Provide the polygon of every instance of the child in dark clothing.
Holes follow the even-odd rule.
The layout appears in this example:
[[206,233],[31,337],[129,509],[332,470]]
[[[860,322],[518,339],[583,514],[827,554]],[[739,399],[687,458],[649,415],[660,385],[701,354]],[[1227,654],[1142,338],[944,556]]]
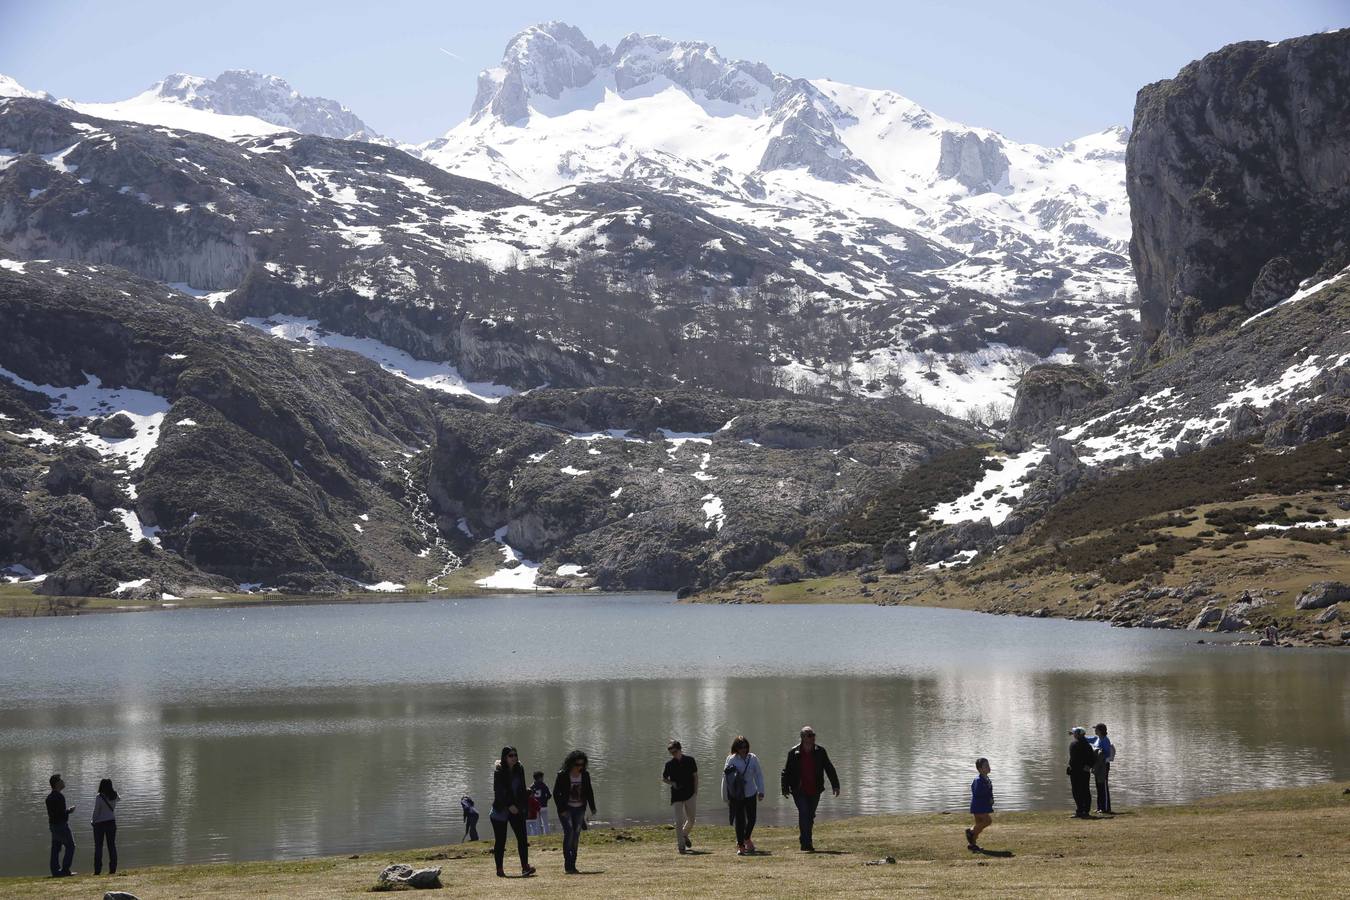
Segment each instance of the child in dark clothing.
[[994,803],[992,782],[988,776],[991,770],[989,762],[986,758],[981,758],[976,761],[978,776],[971,784],[972,796],[970,810],[974,818],[974,827],[966,829],[965,833],[967,838],[969,851],[979,851],[978,836],[992,824],[992,812]]

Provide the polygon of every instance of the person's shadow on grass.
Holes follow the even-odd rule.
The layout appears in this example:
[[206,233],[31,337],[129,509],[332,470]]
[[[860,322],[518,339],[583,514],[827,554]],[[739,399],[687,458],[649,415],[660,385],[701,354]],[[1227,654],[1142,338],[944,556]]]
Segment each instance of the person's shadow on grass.
[[810,851],[810,855],[850,855],[850,851],[836,850],[825,850],[818,849]]
[[972,852],[986,857],[1001,858],[1014,858],[1014,853],[1010,850],[990,850],[982,848],[973,848]]

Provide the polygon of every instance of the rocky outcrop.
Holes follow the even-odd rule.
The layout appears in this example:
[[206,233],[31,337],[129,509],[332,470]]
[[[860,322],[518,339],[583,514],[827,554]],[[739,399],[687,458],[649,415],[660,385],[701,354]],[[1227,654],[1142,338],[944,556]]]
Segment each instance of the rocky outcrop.
[[947,561],[959,552],[983,550],[991,546],[996,538],[995,530],[987,517],[976,521],[961,522],[918,536],[910,555],[914,563],[921,564]]
[[1106,396],[1110,389],[1101,376],[1085,366],[1077,365],[1040,364],[1029,368],[1019,382],[1015,400],[1008,424],[1009,431],[1028,433],[1035,433],[1045,425],[1056,421]]
[[1318,582],[1309,586],[1296,600],[1295,608],[1299,610],[1310,610],[1323,609],[1345,600],[1350,600],[1350,585],[1338,582]]
[[844,114],[809,81],[798,79],[789,83],[774,100],[773,133],[757,168],[765,172],[783,169],[805,169],[809,174],[827,181],[846,182],[861,178],[877,181],[875,173],[840,140],[834,123],[845,118]]
[[505,49],[501,66],[483,71],[479,76],[477,93],[471,111],[474,117],[490,114],[509,124],[528,117],[530,97],[540,95],[556,99],[566,90],[583,86],[594,80],[596,68],[604,64],[608,56],[607,48],[598,48],[579,30],[565,23],[555,21],[530,27],[515,36]]
[[847,543],[804,553],[803,559],[807,567],[813,574],[828,575],[860,568],[870,565],[876,561],[876,549],[869,544]]
[[982,137],[971,131],[961,132],[943,131],[941,138],[940,152],[937,174],[940,179],[953,179],[967,188],[971,194],[985,193],[999,188],[1004,185],[1009,171],[1009,161],[998,138],[994,136]]
[[1127,180],[1133,230],[1131,253],[1140,287],[1142,339],[1156,357],[1165,357],[1192,343],[1216,312],[1236,316],[1267,307],[1290,294],[1301,280],[1332,275],[1350,261],[1350,29],[1275,42],[1246,42],[1229,46],[1185,67],[1176,77],[1147,86],[1139,92],[1127,155]]

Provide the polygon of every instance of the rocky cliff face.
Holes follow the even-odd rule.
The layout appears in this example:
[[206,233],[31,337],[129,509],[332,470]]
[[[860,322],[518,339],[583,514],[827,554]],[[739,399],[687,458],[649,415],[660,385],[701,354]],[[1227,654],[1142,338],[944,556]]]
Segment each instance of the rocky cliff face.
[[1143,341],[1155,357],[1165,357],[1191,344],[1198,335],[1265,308],[1294,293],[1303,279],[1327,277],[1350,263],[1350,29],[1276,42],[1246,42],[1226,47],[1184,68],[1176,77],[1141,89],[1127,153],[1127,180],[1133,230],[1131,252],[1140,288]]

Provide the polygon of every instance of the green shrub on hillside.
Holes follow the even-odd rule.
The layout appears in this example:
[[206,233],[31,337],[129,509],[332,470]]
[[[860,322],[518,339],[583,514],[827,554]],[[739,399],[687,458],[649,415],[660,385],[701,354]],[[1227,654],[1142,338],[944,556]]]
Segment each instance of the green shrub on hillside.
[[1114,528],[1148,517],[1197,504],[1232,501],[1263,494],[1283,494],[1332,488],[1350,482],[1350,469],[1346,453],[1350,446],[1350,433],[1342,432],[1282,453],[1245,443],[1226,443],[1169,460],[1160,460],[1083,487],[1051,508],[1030,539],[1041,545]]

